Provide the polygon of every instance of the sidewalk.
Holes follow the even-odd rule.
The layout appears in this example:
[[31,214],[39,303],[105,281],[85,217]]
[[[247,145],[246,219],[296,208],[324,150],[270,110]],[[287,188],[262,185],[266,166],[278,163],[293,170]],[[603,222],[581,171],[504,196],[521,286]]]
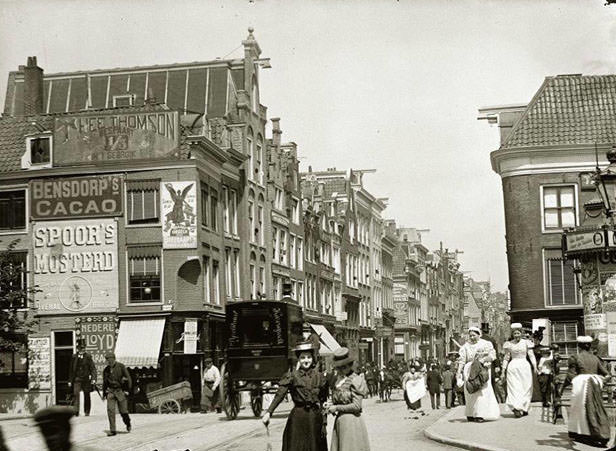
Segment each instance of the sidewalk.
[[[554,451],[566,449],[578,451],[588,451],[601,449],[569,441],[566,423],[559,419],[556,425],[552,424],[548,415],[548,409],[544,409],[539,405],[532,405],[528,416],[517,419],[505,406],[501,405],[501,418],[496,421],[481,423],[468,423],[464,413],[464,406],[457,407],[424,430],[425,436],[437,442],[475,451],[526,451],[531,450]],[[608,446],[613,446],[614,436],[614,429],[612,429],[612,438]]]

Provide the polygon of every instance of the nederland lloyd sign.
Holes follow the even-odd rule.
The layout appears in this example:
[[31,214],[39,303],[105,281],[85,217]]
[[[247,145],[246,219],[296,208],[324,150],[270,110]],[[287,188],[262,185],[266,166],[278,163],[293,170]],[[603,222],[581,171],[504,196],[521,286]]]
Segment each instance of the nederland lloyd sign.
[[160,189],[161,195],[161,206],[163,241],[163,249],[197,248],[196,214],[197,210],[196,205],[196,188],[194,182],[163,182]]

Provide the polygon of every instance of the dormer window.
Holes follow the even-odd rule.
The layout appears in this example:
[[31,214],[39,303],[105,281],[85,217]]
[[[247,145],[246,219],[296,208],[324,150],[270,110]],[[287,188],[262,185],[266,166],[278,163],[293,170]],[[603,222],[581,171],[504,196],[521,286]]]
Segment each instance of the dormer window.
[[26,138],[26,148],[21,160],[21,165],[22,169],[32,169],[47,168],[51,167],[53,147],[52,138],[51,134],[44,134],[42,135],[31,136]]
[[134,106],[135,102],[135,95],[133,94],[127,94],[125,95],[114,95],[113,98],[113,107],[121,107]]

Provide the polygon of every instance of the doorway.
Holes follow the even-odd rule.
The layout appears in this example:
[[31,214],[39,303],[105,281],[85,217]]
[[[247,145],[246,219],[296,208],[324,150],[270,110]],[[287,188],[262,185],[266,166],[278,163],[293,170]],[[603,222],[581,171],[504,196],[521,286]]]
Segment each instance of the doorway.
[[201,395],[201,364],[202,356],[199,354],[192,354],[188,355],[173,355],[173,383],[178,383],[184,381],[190,382],[193,396],[192,403],[192,408],[197,411],[200,409]]
[[54,331],[54,348],[55,404],[60,405],[69,405],[71,402],[71,397],[72,391],[68,384],[70,367],[72,356],[74,352],[74,336],[73,331]]

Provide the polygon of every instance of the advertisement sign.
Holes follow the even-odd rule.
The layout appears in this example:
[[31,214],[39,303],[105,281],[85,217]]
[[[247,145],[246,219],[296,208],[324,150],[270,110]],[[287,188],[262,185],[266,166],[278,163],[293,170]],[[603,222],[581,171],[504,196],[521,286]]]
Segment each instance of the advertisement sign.
[[566,246],[566,252],[571,253],[597,249],[602,249],[606,247],[606,235],[604,230],[595,230],[597,231],[581,232],[567,232],[565,236]]
[[106,365],[105,357],[105,353],[114,351],[117,332],[117,328],[116,319],[111,316],[87,316],[85,317],[79,317],[75,318],[76,332],[77,338],[85,341],[86,348],[86,352],[90,354],[96,367],[97,375],[97,384],[102,387],[103,377],[103,371]]
[[176,152],[179,144],[179,124],[177,111],[151,111],[147,112],[137,112],[105,114],[101,113],[59,117],[55,119],[53,161],[54,166],[68,165],[78,163],[92,163],[106,161],[161,158],[173,156]]
[[50,337],[28,337],[28,379],[29,389],[37,389],[46,390],[51,389],[51,370]]
[[61,314],[81,312],[106,312],[115,311],[118,307],[118,227],[115,219],[87,219],[75,221],[49,221],[36,223],[33,228],[33,254],[34,260],[33,275],[34,281],[40,291],[35,294],[36,307],[41,314]]
[[186,319],[184,325],[183,342],[184,340],[184,354],[196,354],[197,350],[198,332],[198,324],[197,319]]
[[584,316],[584,324],[586,332],[597,331],[605,331],[606,327],[606,314],[591,314]]
[[616,312],[608,312],[606,315],[608,343],[608,353],[609,357],[616,357]]
[[46,179],[34,180],[30,182],[30,212],[32,219],[37,220],[64,219],[68,218],[118,216],[122,216],[123,180],[121,176],[110,175],[54,179]]
[[161,194],[161,211],[163,226],[163,249],[197,248],[196,214],[197,210],[196,205],[196,188],[194,182],[162,182],[160,190]]

